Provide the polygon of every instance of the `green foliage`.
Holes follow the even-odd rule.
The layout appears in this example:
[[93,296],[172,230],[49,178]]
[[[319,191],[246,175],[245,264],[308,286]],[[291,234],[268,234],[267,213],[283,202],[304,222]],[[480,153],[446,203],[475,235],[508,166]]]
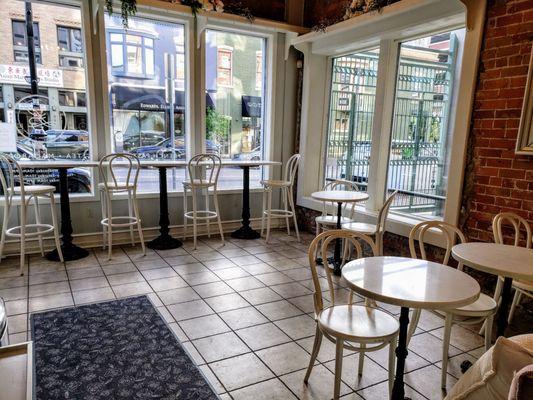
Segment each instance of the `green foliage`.
[[206,114],[206,129],[207,133],[206,138],[210,140],[214,140],[217,142],[221,142],[228,139],[230,130],[231,117],[218,113],[214,108],[208,107]]
[[[128,20],[129,16],[133,16],[136,14],[137,8],[136,6],[137,0],[121,0],[121,14],[123,26],[126,28],[128,27]],[[113,13],[113,0],[105,0],[105,5],[106,9],[110,15]]]

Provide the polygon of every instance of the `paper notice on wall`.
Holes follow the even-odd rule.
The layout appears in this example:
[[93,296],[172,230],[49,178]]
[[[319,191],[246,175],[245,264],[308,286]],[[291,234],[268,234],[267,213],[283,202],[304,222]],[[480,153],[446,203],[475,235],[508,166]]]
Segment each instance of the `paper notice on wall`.
[[16,128],[16,123],[8,123],[0,122],[0,152],[12,152],[17,153],[16,139],[17,135]]

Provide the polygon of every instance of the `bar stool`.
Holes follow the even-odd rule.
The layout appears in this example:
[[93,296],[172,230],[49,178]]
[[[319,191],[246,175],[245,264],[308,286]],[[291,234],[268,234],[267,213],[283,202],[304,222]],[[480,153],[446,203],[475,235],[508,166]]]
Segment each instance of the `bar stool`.
[[[136,225],[144,256],[146,251],[137,200],[137,189],[138,177],[140,169],[140,163],[137,157],[128,153],[116,153],[104,156],[99,163],[99,169],[104,182],[98,185],[102,199],[101,203],[102,209],[102,218],[101,222],[102,228],[103,246],[104,250],[107,242],[109,261],[112,257],[112,238],[113,228],[121,228],[128,227],[130,231],[131,244],[135,246],[134,233],[134,227]],[[128,200],[128,216],[113,216],[112,205],[112,195],[122,193],[127,194]],[[126,170],[125,179],[119,181],[117,178],[117,169]]]
[[[25,261],[26,243],[27,239],[33,237],[38,237],[41,254],[44,257],[43,235],[49,232],[53,232],[56,246],[61,262],[64,261],[60,244],[55,202],[54,195],[55,187],[50,185],[26,185],[24,182],[24,177],[22,169],[12,157],[5,154],[0,154],[0,180],[5,200],[1,238],[0,241],[0,260],[2,257],[6,237],[15,237],[20,239],[20,275],[23,275],[23,269]],[[20,220],[21,225],[8,228],[10,212],[13,205],[14,196],[20,196]],[[50,201],[52,224],[46,224],[41,222],[39,205],[39,198],[43,198]],[[28,207],[33,199],[35,216],[35,224],[27,224]],[[15,180],[19,181],[19,186],[15,186]]]
[[[288,236],[290,232],[289,218],[292,217],[294,221],[294,227],[296,232],[297,240],[300,241],[293,196],[293,190],[296,174],[299,164],[300,158],[300,154],[294,154],[289,159],[286,164],[284,169],[283,180],[261,180],[264,189],[263,194],[263,198],[261,232],[263,236],[265,217],[267,221],[266,234],[266,243],[268,243],[270,236],[271,218],[285,218],[286,222]],[[284,209],[272,209],[272,191],[277,188],[281,189],[282,198]]]
[[[188,162],[188,169],[189,179],[183,182],[184,210],[184,239],[187,239],[187,228],[188,220],[192,219],[194,248],[196,251],[197,245],[197,229],[198,221],[205,221],[208,237],[210,237],[210,221],[216,218],[222,243],[224,244],[224,236],[220,216],[217,192],[217,187],[219,175],[221,167],[221,160],[219,156],[212,154],[197,154]],[[198,191],[203,192],[205,189],[205,210],[198,210]],[[187,195],[190,190],[192,197],[192,211],[188,211],[188,206]],[[214,211],[210,209],[210,189],[213,195]]]

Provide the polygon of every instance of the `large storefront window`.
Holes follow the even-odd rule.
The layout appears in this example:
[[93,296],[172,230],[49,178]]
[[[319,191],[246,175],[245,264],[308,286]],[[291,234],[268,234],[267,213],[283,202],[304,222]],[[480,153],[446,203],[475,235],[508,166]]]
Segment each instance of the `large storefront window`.
[[357,183],[360,189],[366,191],[368,183],[369,164],[371,147],[378,66],[379,49],[371,51],[356,53],[340,57],[334,59],[332,69],[332,86],[330,98],[329,127],[327,145],[326,167],[325,176],[326,180],[347,179]]
[[[156,160],[161,159],[183,160],[187,158],[185,123],[186,114],[185,103],[185,25],[138,17],[130,17],[128,30],[124,30],[120,15],[105,16],[106,30],[107,56],[111,118],[112,147],[114,152],[130,152],[142,159]],[[156,192],[158,188],[157,170],[148,169],[142,171],[139,181],[139,191]],[[169,176],[168,186],[170,190],[180,190],[185,169],[173,169]]]
[[[219,154],[221,158],[237,160],[258,160],[263,158],[263,130],[265,95],[265,57],[266,39],[260,37],[216,30],[206,30],[206,73],[205,77],[206,89],[206,152]],[[239,169],[223,168],[219,180],[219,186],[225,189],[240,188],[242,184],[242,174]],[[251,186],[258,186],[262,175],[262,168],[251,171]]]
[[456,58],[457,39],[454,32],[451,32],[401,43],[396,88],[395,108],[393,122],[388,172],[388,192],[399,190],[391,209],[399,212],[439,218],[443,216],[447,185],[446,178],[449,162],[447,153],[449,140],[448,124]]
[[[17,127],[17,152],[15,156],[22,159],[73,159],[80,160],[90,158],[90,142],[91,132],[88,122],[88,114],[86,98],[85,44],[83,39],[82,14],[79,7],[56,4],[52,1],[46,2],[31,2],[33,14],[33,50],[37,67],[37,92],[33,94],[29,83],[30,79],[29,57],[31,53],[28,46],[32,42],[28,36],[25,21],[21,19],[14,19],[2,24],[2,37],[12,38],[13,52],[5,52],[5,57],[0,62],[0,84],[2,88],[4,108],[0,116],[4,122],[15,122]],[[87,168],[76,168],[69,171],[70,177],[69,189],[73,192],[87,193],[91,191],[91,170]],[[6,15],[20,16],[25,14],[25,2],[17,0],[5,0],[1,2]],[[37,170],[31,176],[35,182],[57,184],[57,172],[46,170]],[[46,57],[42,54],[41,49],[46,49]],[[66,66],[77,68],[62,68]]]

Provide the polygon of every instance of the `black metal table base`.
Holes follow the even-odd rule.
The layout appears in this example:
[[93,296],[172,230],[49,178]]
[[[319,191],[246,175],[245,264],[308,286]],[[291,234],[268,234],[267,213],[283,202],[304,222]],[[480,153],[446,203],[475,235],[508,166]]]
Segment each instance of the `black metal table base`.
[[168,250],[178,248],[182,246],[182,242],[169,234],[170,229],[169,228],[170,222],[169,218],[168,205],[167,173],[167,167],[158,167],[159,171],[159,182],[160,214],[159,224],[160,226],[160,236],[147,243],[148,248],[156,250]]
[[260,233],[256,231],[250,227],[250,178],[249,174],[250,170],[250,166],[240,166],[243,170],[243,185],[242,208],[242,226],[238,229],[231,233],[232,238],[248,240],[252,240],[257,239],[261,237]]
[[[81,259],[87,257],[90,253],[85,249],[81,248],[71,243],[70,245],[61,245],[62,254],[65,261],[72,261]],[[46,258],[51,261],[59,262],[60,258],[57,250],[53,250],[46,254]]]
[[401,307],[400,320],[399,318],[400,326],[399,331],[398,344],[395,352],[397,360],[395,376],[391,399],[394,400],[405,400],[404,377],[405,361],[408,354],[407,345],[407,333],[409,321],[409,307]]
[[[62,241],[61,248],[64,260],[65,261],[72,261],[84,258],[90,255],[88,251],[79,247],[72,243],[73,239],[72,235],[73,231],[70,210],[70,204],[68,190],[68,179],[67,168],[63,167],[58,169],[59,171],[60,206],[61,214],[61,227]],[[46,254],[46,258],[49,260],[59,262],[60,258],[56,249]]]

